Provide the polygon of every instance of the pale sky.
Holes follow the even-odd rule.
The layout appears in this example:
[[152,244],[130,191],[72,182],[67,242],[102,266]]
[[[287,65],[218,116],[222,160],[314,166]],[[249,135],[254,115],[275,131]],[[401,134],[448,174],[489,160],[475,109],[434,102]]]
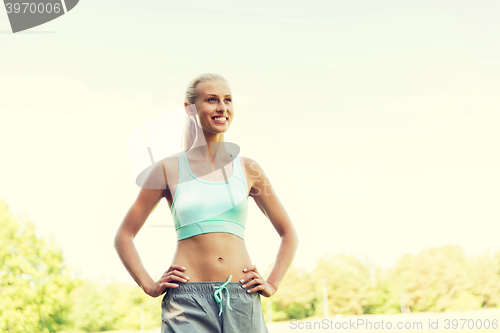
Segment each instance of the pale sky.
[[[83,1],[63,17],[26,31],[12,35],[6,13],[0,9],[0,140],[1,144],[0,197],[8,203],[16,215],[34,222],[40,235],[51,235],[63,250],[68,264],[79,268],[81,277],[122,280],[135,285],[113,249],[113,236],[139,190],[134,181],[128,148],[128,136],[137,126],[157,116],[182,107],[185,88],[191,79],[203,72],[217,72],[228,80],[234,97],[235,117],[225,140],[239,144],[243,154],[261,163],[298,231],[301,243],[293,265],[313,270],[317,259],[326,253],[356,254],[388,269],[404,253],[416,253],[427,247],[458,243],[468,255],[482,254],[486,250],[498,250],[500,185],[498,149],[500,117],[500,48],[495,41],[500,32],[497,16],[500,6],[497,1],[310,1],[303,3],[256,1],[240,4],[227,1],[191,1],[183,5],[157,1]],[[156,279],[170,266],[176,241],[174,229],[153,226],[173,224],[167,203],[162,201],[136,237],[136,245],[148,272]],[[245,240],[252,260],[264,272],[273,263],[281,239],[251,198]]]

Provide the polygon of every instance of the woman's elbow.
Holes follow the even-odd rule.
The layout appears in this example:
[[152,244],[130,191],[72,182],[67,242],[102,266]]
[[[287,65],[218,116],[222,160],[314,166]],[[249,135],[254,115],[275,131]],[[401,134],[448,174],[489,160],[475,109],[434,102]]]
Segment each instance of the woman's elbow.
[[282,237],[289,239],[290,242],[293,243],[295,248],[297,248],[299,241],[298,234],[293,226],[290,227],[292,228],[288,228],[283,234]]
[[120,239],[120,232],[117,232],[113,240],[113,246],[116,251],[118,251],[119,247]]
[[295,247],[295,249],[297,249],[299,244],[299,239],[297,231],[294,228],[292,232],[292,233],[294,241]]
[[119,250],[121,247],[122,243],[124,240],[126,236],[126,235],[123,230],[123,229],[120,228],[117,232],[115,236],[113,241],[113,245],[116,251],[120,251]]

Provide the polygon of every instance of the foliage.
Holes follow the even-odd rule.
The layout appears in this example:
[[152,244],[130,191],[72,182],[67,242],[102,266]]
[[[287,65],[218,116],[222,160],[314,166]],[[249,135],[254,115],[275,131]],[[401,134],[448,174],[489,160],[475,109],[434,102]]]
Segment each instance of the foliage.
[[124,329],[140,329],[140,318],[141,304],[143,304],[145,329],[150,329],[160,326],[161,312],[161,297],[157,298],[152,298],[146,294],[137,286],[133,287],[125,283],[119,283],[113,282],[104,286],[99,283],[85,280],[82,284],[72,292],[73,308],[70,317],[74,329],[84,332],[95,332]]
[[[487,252],[483,256],[470,259],[470,278],[473,282],[469,293],[473,296],[476,297],[479,303],[479,307],[490,308],[500,307],[500,278],[499,280],[500,272],[500,251],[491,256]],[[473,300],[469,303],[473,304]],[[474,306],[476,309],[478,306]]]
[[[370,272],[368,267],[364,265],[354,257],[342,254],[334,255],[328,254],[319,259],[317,266],[313,273],[316,278],[315,286],[317,297],[323,303],[322,288],[322,278],[326,279],[328,298],[328,307],[330,314],[363,314],[369,302],[370,278]],[[323,308],[318,309],[317,315],[323,315]]]
[[314,314],[316,302],[317,302],[314,286],[314,281],[308,273],[302,269],[297,269],[292,266],[281,283],[276,294],[271,297],[271,299],[273,306],[273,320],[300,319],[305,318]]
[[366,304],[364,314],[387,314],[398,313],[401,311],[399,289],[397,285],[393,282],[395,279],[394,274],[390,271],[384,270],[380,268],[376,268],[376,271],[374,279],[375,280],[369,292],[369,300]]
[[[384,269],[361,262],[354,257],[341,254],[327,254],[319,260],[316,268],[312,273],[302,272],[303,279],[297,278],[297,270],[293,268],[289,271],[277,294],[273,298],[273,320],[287,320],[293,318],[300,319],[305,315],[310,316],[311,312],[303,309],[313,310],[315,316],[323,317],[323,287],[322,278],[326,279],[329,315],[342,314],[379,314],[400,313],[402,300],[406,308],[413,312],[426,312],[461,311],[496,307],[500,306],[500,250],[492,255],[488,253],[478,257],[467,257],[458,245],[446,245],[425,249],[415,255],[408,254],[401,257],[391,269]],[[310,296],[312,290],[315,296]]]
[[[267,307],[271,304],[273,321],[296,319],[301,319],[312,316],[323,316],[323,281],[326,281],[329,315],[342,314],[384,314],[400,312],[402,302],[413,312],[426,311],[430,312],[459,311],[500,307],[500,251],[468,258],[459,246],[448,245],[425,249],[415,255],[403,255],[391,269],[383,269],[344,254],[328,254],[319,259],[312,273],[292,266],[281,283],[277,292],[272,298],[261,298],[264,315],[267,319]],[[138,287],[122,283],[102,284],[70,277],[70,268],[65,266],[61,250],[51,241],[36,237],[34,225],[30,222],[19,222],[13,218],[6,203],[0,202],[0,331],[12,333],[24,332],[94,332],[123,329],[128,330],[140,329],[141,307],[144,315],[145,329],[154,329],[161,325],[161,297],[151,298]]]
[[61,250],[51,241],[36,237],[34,225],[30,221],[19,222],[13,218],[7,204],[0,200],[0,331],[13,333],[40,332],[56,332],[64,327],[67,323],[67,315],[71,306],[68,295],[77,283],[70,275],[69,269],[65,266]]
[[471,291],[475,283],[470,277],[474,274],[471,270],[472,266],[460,247],[455,245],[447,245],[442,247],[425,249],[416,255],[405,254],[397,263],[394,268],[398,283],[405,296],[405,304],[410,307],[412,312],[432,311],[436,312],[445,311],[453,306],[462,295],[461,301],[463,301],[462,294]]

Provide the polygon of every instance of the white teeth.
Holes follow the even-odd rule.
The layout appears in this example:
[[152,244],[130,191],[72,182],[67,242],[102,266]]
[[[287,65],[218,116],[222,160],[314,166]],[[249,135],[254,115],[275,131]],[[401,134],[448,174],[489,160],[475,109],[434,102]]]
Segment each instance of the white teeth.
[[213,118],[217,121],[218,121],[222,122],[226,120],[226,118],[224,117],[220,118]]

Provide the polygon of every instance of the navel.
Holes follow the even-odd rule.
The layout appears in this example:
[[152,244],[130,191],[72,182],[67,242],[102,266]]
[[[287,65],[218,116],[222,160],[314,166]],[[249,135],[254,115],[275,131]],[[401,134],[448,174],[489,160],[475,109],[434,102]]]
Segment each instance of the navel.
[[223,262],[224,259],[221,257],[219,257],[218,260],[219,262]]

